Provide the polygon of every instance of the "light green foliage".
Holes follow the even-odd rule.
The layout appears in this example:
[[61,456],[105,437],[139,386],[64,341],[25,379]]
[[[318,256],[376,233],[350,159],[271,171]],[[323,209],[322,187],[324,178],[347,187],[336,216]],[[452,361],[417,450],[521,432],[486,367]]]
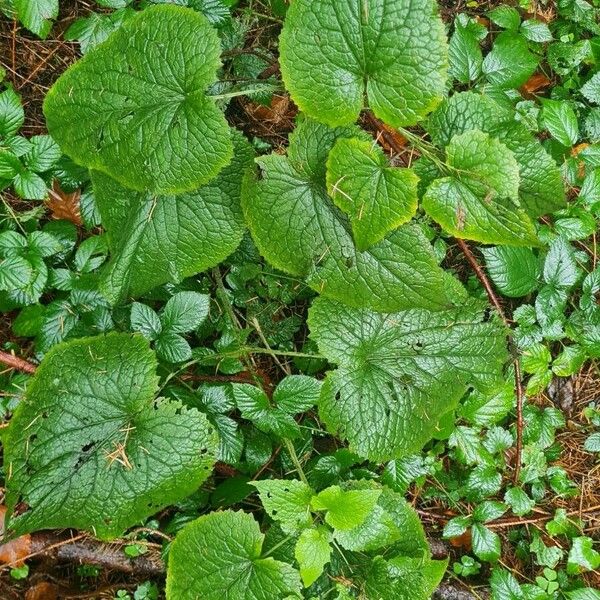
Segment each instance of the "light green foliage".
[[299,597],[301,584],[298,572],[288,564],[263,555],[264,536],[252,516],[243,512],[223,511],[205,515],[187,525],[177,537],[170,550],[167,580],[167,599],[172,600],[221,600],[225,597],[235,600],[266,600],[274,598]]
[[304,277],[312,288],[324,295],[354,306],[368,306],[377,310],[395,310],[416,306],[439,310],[451,306],[455,287],[438,266],[430,245],[418,227],[408,224],[396,229],[380,242],[360,253],[354,242],[348,217],[334,205],[327,193],[325,181],[325,164],[328,154],[338,139],[359,136],[359,129],[352,127],[332,129],[304,118],[290,137],[288,156],[274,154],[257,159],[262,178],[246,177],[242,193],[242,205],[252,236],[263,256],[276,267],[294,275]]
[[313,528],[305,529],[300,535],[295,547],[295,557],[300,567],[300,574],[305,587],[309,587],[322,573],[325,565],[329,562],[332,550],[330,544],[332,537],[330,532],[324,527],[317,526]]
[[429,186],[423,198],[423,206],[427,213],[449,233],[458,237],[484,242],[520,246],[538,245],[534,227],[527,214],[517,205],[519,184],[519,167],[514,155],[505,145],[481,131],[473,130],[453,137],[446,148],[446,159],[450,169],[450,175],[436,180]]
[[339,368],[329,373],[324,385],[319,406],[320,415],[330,430],[338,432],[349,441],[354,451],[373,460],[382,460],[406,455],[419,450],[433,434],[440,418],[454,407],[470,383],[479,388],[487,388],[497,383],[506,356],[502,328],[493,322],[481,323],[481,312],[471,305],[468,310],[433,313],[419,309],[386,315],[348,308],[335,302],[320,299],[315,301],[309,315],[309,326],[321,352]]
[[300,109],[313,118],[332,126],[349,124],[356,121],[365,99],[368,105],[379,118],[394,126],[415,124],[438,104],[444,92],[447,63],[447,50],[443,25],[432,0],[362,0],[356,3],[345,0],[297,0],[289,8],[280,39],[280,63],[285,86]]
[[519,297],[527,295],[536,289],[538,285],[538,281],[541,276],[541,262],[530,248],[522,247],[497,246],[482,249],[486,262],[486,268],[493,282],[503,295],[510,297]]
[[12,0],[19,19],[25,27],[42,39],[47,37],[52,26],[52,20],[58,16],[59,8],[59,0]]
[[594,543],[591,537],[583,536],[572,539],[572,545],[568,555],[567,568],[568,572],[573,573],[578,573],[583,571],[594,570],[600,567],[600,553],[594,549]]
[[[92,531],[102,539],[120,535],[124,529],[193,492],[209,475],[216,449],[216,438],[203,415],[174,403],[154,398],[157,389],[156,360],[145,339],[124,334],[112,334],[106,337],[84,338],[56,346],[45,358],[28,387],[26,396],[15,412],[5,440],[5,464],[9,465],[6,503],[12,515],[6,528],[13,536],[43,528],[78,528]],[[13,512],[22,502],[28,507],[25,511]]]
[[244,227],[240,203],[241,184],[244,171],[251,165],[252,151],[249,144],[237,133],[234,137],[235,159],[209,183],[192,192],[179,195],[156,196],[150,193],[138,193],[127,189],[99,171],[92,172],[92,180],[103,224],[108,232],[112,258],[103,275],[101,286],[104,293],[113,303],[130,296],[137,296],[165,282],[176,282],[216,265],[234,251],[242,238]]
[[214,81],[220,62],[220,44],[216,33],[202,15],[189,9],[167,5],[148,8],[126,22],[104,43],[94,48],[59,78],[46,97],[44,109],[49,131],[66,153],[78,163],[108,174],[125,186],[140,191],[148,190],[157,194],[188,192],[209,181],[231,160],[232,150],[229,129],[223,115],[205,92]]
[[343,490],[337,486],[333,486],[321,492],[312,499],[312,509],[322,511],[326,511],[325,520],[334,529],[342,531],[353,529],[363,523],[376,504],[380,494],[381,490]]
[[417,208],[417,177],[411,170],[389,167],[382,150],[375,143],[356,139],[342,139],[338,140],[329,155],[327,163],[327,189],[335,204],[349,216],[357,249],[362,251],[379,242],[390,232],[407,222],[414,216]]
[[485,27],[462,12],[456,16],[454,23],[454,30],[449,43],[449,74],[460,82],[465,83],[475,80],[481,75],[483,57],[479,42],[487,37],[487,31]]
[[550,134],[554,138],[563,146],[570,147],[578,141],[579,135],[578,123],[576,115],[573,109],[567,101],[551,100],[545,99],[542,105],[541,124]]

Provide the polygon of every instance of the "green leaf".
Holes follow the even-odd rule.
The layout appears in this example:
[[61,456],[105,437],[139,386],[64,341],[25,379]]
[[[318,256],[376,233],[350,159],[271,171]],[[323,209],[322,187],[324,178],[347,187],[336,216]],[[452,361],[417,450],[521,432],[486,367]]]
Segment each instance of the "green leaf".
[[500,537],[494,532],[480,523],[474,523],[472,527],[472,545],[474,554],[479,558],[488,562],[495,562],[501,557],[501,544]]
[[52,20],[58,16],[59,8],[59,0],[13,0],[14,7],[17,12],[19,19],[25,27],[42,39],[45,39],[49,33],[52,26]]
[[22,106],[20,97],[11,87],[0,93],[0,138],[8,138],[14,136],[22,126],[25,119],[24,110]]
[[581,94],[590,102],[594,104],[600,104],[600,72],[596,72],[581,88]]
[[325,565],[329,562],[332,550],[330,545],[331,537],[331,533],[323,526],[307,529],[301,533],[295,547],[295,557],[300,567],[300,574],[305,587],[308,587],[314,583],[322,573]]
[[21,170],[15,177],[13,181],[13,186],[16,193],[21,198],[29,200],[44,200],[48,194],[48,188],[45,181],[35,173],[27,170]]
[[252,160],[252,148],[240,134],[233,136],[235,151],[234,161],[209,183],[192,192],[176,196],[158,196],[148,193],[136,193],[123,187],[113,180],[97,171],[92,172],[92,182],[103,224],[108,233],[112,259],[103,274],[102,290],[112,302],[132,296],[138,296],[151,289],[166,282],[178,282],[187,277],[215,266],[235,250],[243,236],[244,224],[241,208],[239,203],[242,177]]
[[503,328],[494,321],[482,323],[482,312],[470,304],[465,313],[459,310],[436,313],[418,309],[385,315],[367,310],[352,309],[326,299],[317,299],[310,310],[308,319],[312,338],[317,342],[320,352],[339,367],[328,374],[320,398],[319,412],[328,429],[349,440],[351,450],[378,462],[407,455],[417,451],[431,438],[441,417],[454,408],[470,383],[482,390],[494,386],[499,379],[506,356]]
[[572,545],[568,555],[567,564],[567,572],[570,574],[576,574],[585,571],[592,571],[600,567],[600,554],[593,547],[594,543],[591,537],[581,536],[583,537],[577,537],[572,540]]
[[584,449],[588,452],[592,452],[596,453],[600,452],[600,432],[596,432],[587,437],[584,443]]
[[592,588],[582,588],[565,593],[570,600],[600,600],[600,590]]
[[172,296],[166,304],[161,315],[161,321],[164,329],[172,333],[185,333],[198,328],[208,315],[210,304],[210,298],[208,295],[195,292],[179,292]]
[[252,516],[243,512],[223,511],[205,515],[187,525],[177,536],[170,549],[168,563],[166,592],[168,600],[221,600],[225,598],[251,600],[261,600],[292,597],[300,597],[301,582],[297,571],[288,564],[269,558],[262,558],[264,536]]
[[31,263],[21,256],[10,256],[0,262],[0,290],[9,290],[26,288],[32,281],[34,277],[34,273]]
[[429,600],[442,579],[447,567],[447,560],[432,560],[426,557],[417,558],[401,556],[386,560],[381,556],[376,556],[369,567],[365,587],[366,597],[375,599],[386,598],[397,600]]
[[481,75],[481,71],[483,60],[482,52],[479,43],[487,34],[487,30],[473,19],[468,18],[464,13],[460,13],[455,19],[454,24],[454,31],[449,43],[449,74],[462,83],[468,83],[475,80]]
[[564,146],[570,147],[577,143],[579,136],[579,131],[577,117],[574,110],[569,102],[564,100],[556,100],[544,99],[542,102],[541,125],[549,132],[551,136]]
[[539,60],[529,51],[527,42],[523,37],[515,33],[507,31],[497,36],[492,49],[484,60],[482,69],[489,82],[504,89],[517,88],[524,84],[534,72]]
[[518,516],[523,516],[531,512],[535,506],[535,501],[529,497],[523,489],[519,487],[512,487],[507,490],[504,497],[504,501],[510,506],[513,513]]
[[489,248],[483,248],[482,252],[485,258],[487,271],[495,285],[506,297],[523,297],[536,289],[541,275],[541,265],[539,260],[530,248],[518,247],[498,246]]
[[357,249],[363,251],[381,241],[387,234],[410,220],[416,213],[418,200],[417,195],[417,176],[409,169],[390,167],[382,149],[373,142],[354,138],[346,139],[342,138],[337,141],[329,155],[327,163],[327,190],[335,204],[349,216]]
[[[154,398],[157,390],[156,360],[144,337],[125,334],[111,334],[105,337],[84,338],[58,345],[48,352],[28,386],[25,399],[14,411],[5,441],[5,462],[8,474],[6,503],[11,516],[7,528],[12,536],[44,528],[66,528],[85,529],[104,539],[112,538],[166,506],[176,503],[196,490],[209,474],[218,442],[204,415],[173,402]],[[26,508],[15,512],[17,506]]]
[[157,339],[163,329],[158,314],[150,307],[144,304],[136,302],[132,304],[130,320],[132,330],[142,333],[148,340],[153,341]]
[[485,501],[476,506],[473,515],[473,519],[478,522],[485,523],[499,518],[507,511],[507,507],[504,503],[496,501]]
[[252,421],[257,428],[267,433],[273,433],[282,438],[293,438],[299,436],[299,428],[296,422],[291,415],[275,406],[272,406],[265,393],[254,385],[241,383],[232,385],[233,394],[238,408],[244,418]]
[[157,354],[161,359],[171,363],[179,363],[192,359],[192,350],[188,342],[180,335],[171,331],[166,330],[161,333],[156,340],[155,347]]
[[257,159],[263,178],[247,177],[243,184],[242,205],[253,238],[263,256],[277,268],[294,275],[307,278],[307,283],[321,294],[355,306],[368,306],[378,310],[388,311],[417,306],[439,310],[452,304],[451,297],[461,293],[452,289],[421,229],[412,224],[402,226],[377,244],[361,253],[355,246],[348,217],[335,206],[327,194],[325,182],[325,160],[337,139],[361,136],[357,127],[332,129],[303,118],[291,136],[287,157],[275,154]]
[[545,43],[553,40],[553,36],[547,24],[541,21],[534,19],[528,19],[521,24],[520,33],[529,41],[540,43]]
[[288,534],[292,534],[309,526],[313,523],[310,511],[310,505],[314,492],[309,486],[299,480],[281,480],[271,479],[251,482],[250,485],[256,487],[265,510],[272,519],[278,522],[282,530]]
[[189,192],[210,181],[231,160],[232,148],[228,126],[222,113],[205,92],[215,80],[220,61],[219,38],[204,16],[190,9],[169,5],[149,7],[127,21],[102,44],[94,48],[60,77],[47,94],[44,109],[49,132],[75,163],[106,173],[127,187],[162,194]]
[[471,517],[461,516],[459,517],[455,517],[449,520],[444,527],[443,532],[443,538],[448,539],[458,537],[465,533],[471,524]]
[[544,281],[548,284],[556,288],[562,288],[569,289],[576,284],[580,276],[581,272],[578,266],[572,246],[562,238],[558,238],[552,242],[544,263],[543,274]]
[[24,155],[23,159],[27,168],[38,173],[42,173],[49,170],[55,165],[62,155],[60,149],[54,140],[49,135],[42,135],[30,137],[31,146],[27,153]]
[[473,130],[453,137],[446,149],[447,162],[453,171],[451,175],[434,181],[428,188],[423,198],[423,209],[449,233],[457,237],[483,242],[519,246],[538,245],[534,226],[528,216],[517,204],[519,184],[519,167],[513,154],[505,145],[481,131]]
[[492,596],[493,600],[525,600],[525,596],[518,582],[515,578],[508,570],[494,569],[490,578],[490,585],[492,592]]
[[344,531],[352,529],[361,525],[373,510],[382,491],[377,489],[343,490],[338,486],[331,486],[312,498],[311,504],[313,509],[319,511],[327,511],[325,515],[325,521],[336,530]]
[[515,31],[519,28],[521,21],[519,13],[514,7],[502,5],[488,12],[488,16],[493,23],[504,29]]
[[89,13],[86,17],[78,19],[71,24],[64,35],[65,40],[70,41],[78,41],[83,55],[91,49],[106,40],[110,34],[119,28],[125,20],[130,18],[136,14],[130,7],[126,9],[120,9],[110,14],[101,14],[93,12]]
[[356,120],[366,101],[375,114],[390,125],[399,126],[415,124],[438,104],[445,91],[447,52],[444,28],[433,0],[367,0],[350,4],[343,0],[316,3],[310,0],[295,0],[288,10],[280,40],[280,61],[283,80],[294,101],[305,114],[332,126],[350,124]]
[[315,406],[318,402],[322,386],[322,382],[312,377],[301,375],[288,375],[278,384],[273,394],[273,400],[277,407],[287,413],[292,415],[306,411]]

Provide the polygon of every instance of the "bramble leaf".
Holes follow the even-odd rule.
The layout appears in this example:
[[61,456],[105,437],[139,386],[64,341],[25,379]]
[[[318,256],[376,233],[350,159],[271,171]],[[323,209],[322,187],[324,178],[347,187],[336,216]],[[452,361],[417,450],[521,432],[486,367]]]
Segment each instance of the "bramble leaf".
[[327,163],[327,184],[328,192],[337,206],[349,216],[352,226],[353,234],[358,250],[363,251],[382,240],[387,234],[410,220],[417,211],[417,176],[409,169],[391,167],[380,148],[375,143],[352,138],[342,139],[338,140],[329,155]]
[[218,36],[204,16],[190,9],[169,5],[150,7],[128,20],[103,43],[92,49],[60,77],[47,94],[44,107],[49,132],[69,156],[79,164],[105,173],[129,188],[163,194],[188,192],[211,180],[231,160],[232,150],[229,128],[223,114],[205,91],[215,80],[220,61],[220,44]]
[[395,310],[417,306],[438,310],[451,306],[458,292],[456,282],[448,277],[438,265],[430,245],[418,227],[412,224],[404,225],[392,232],[380,242],[362,252],[356,248],[347,216],[333,204],[327,193],[325,182],[325,159],[338,139],[360,136],[359,129],[352,127],[332,129],[307,119],[301,121],[292,135],[287,157],[275,154],[257,159],[262,178],[247,176],[242,193],[242,205],[252,236],[263,256],[276,267],[294,275],[306,277],[309,285],[321,294],[355,306],[368,306],[377,310]]
[[516,203],[519,185],[519,168],[513,153],[501,142],[478,130],[472,130],[452,138],[446,149],[447,162],[452,170],[450,175],[436,180],[429,186],[423,198],[423,209],[449,233],[457,237],[490,243],[520,246],[538,245],[534,226],[528,216]]
[[179,403],[154,398],[157,389],[156,360],[144,337],[124,334],[110,334],[105,337],[83,338],[55,346],[48,352],[28,387],[25,399],[14,412],[5,442],[5,464],[9,465],[7,481],[7,505],[11,514],[7,529],[12,536],[44,528],[75,528],[93,531],[96,536],[106,539],[119,535],[128,527],[194,492],[210,473],[218,442],[204,415]]
[[177,536],[171,547],[167,575],[167,599],[172,600],[221,600],[225,598],[243,598],[247,600],[267,600],[289,596],[300,597],[301,582],[297,571],[288,564],[269,558],[261,557],[264,538],[253,516],[242,512],[224,511],[205,515],[187,525]]
[[319,402],[320,415],[330,431],[338,433],[349,441],[351,450],[372,460],[384,460],[401,457],[419,450],[434,432],[440,418],[454,408],[470,383],[479,389],[487,389],[501,379],[502,366],[507,357],[502,327],[494,322],[481,323],[482,313],[470,303],[468,311],[431,312],[417,309],[387,315],[349,308],[330,300],[316,299],[309,313],[309,327],[321,353],[338,366],[337,370],[328,373]]
[[136,297],[153,288],[166,282],[176,282],[216,265],[234,251],[242,238],[244,229],[243,217],[239,202],[242,178],[245,170],[250,166],[253,153],[249,144],[240,134],[233,136],[235,156],[231,164],[226,167],[209,183],[192,192],[175,196],[157,196],[153,194],[132,192],[98,171],[92,171],[92,180],[103,224],[108,233],[112,259],[103,274],[102,289],[109,300],[116,302],[130,296]]
[[446,77],[447,51],[444,28],[432,0],[365,0],[349,3],[344,0],[295,0],[288,10],[280,40],[280,65],[285,86],[300,109],[311,117],[332,126],[350,124],[356,120],[366,100],[375,114],[389,124],[398,126],[415,124],[436,106],[443,96]]
[[59,0],[13,0],[19,19],[25,27],[44,40],[48,35],[52,26],[52,20],[58,16],[59,8]]

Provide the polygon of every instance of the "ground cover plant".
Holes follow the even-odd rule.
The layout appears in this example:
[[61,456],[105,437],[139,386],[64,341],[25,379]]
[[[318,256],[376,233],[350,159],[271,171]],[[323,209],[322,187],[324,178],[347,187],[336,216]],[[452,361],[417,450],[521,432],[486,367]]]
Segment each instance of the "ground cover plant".
[[192,600],[395,599],[599,600],[600,440],[600,273],[596,239],[600,205],[600,5],[593,0],[438,3],[426,0],[0,0],[0,398],[2,458],[0,598],[98,598]]

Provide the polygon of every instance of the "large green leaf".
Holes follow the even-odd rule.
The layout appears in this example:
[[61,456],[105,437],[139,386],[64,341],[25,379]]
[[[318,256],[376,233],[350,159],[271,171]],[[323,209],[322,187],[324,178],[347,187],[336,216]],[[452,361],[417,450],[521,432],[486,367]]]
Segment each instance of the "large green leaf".
[[538,245],[534,225],[526,213],[518,206],[519,168],[513,153],[501,142],[478,130],[471,130],[452,138],[446,149],[446,160],[451,169],[449,176],[437,179],[429,186],[423,198],[423,209],[448,232],[457,237],[488,243],[522,246]]
[[144,337],[125,334],[111,334],[104,337],[84,338],[58,345],[49,351],[28,386],[25,398],[15,410],[4,443],[7,480],[8,532],[13,535],[45,528],[73,528],[90,530],[98,537],[109,538],[119,535],[128,527],[143,520],[165,506],[175,503],[196,490],[209,474],[217,447],[217,440],[204,415],[193,409],[186,409],[179,403],[154,398],[157,390],[156,359]]
[[300,597],[301,584],[298,572],[288,564],[261,556],[264,537],[253,517],[243,512],[224,511],[205,515],[187,525],[177,536],[170,549],[167,579],[167,599],[172,600],[222,600],[226,598],[233,600],[272,600],[289,597]]
[[431,0],[296,0],[290,5],[280,39],[281,69],[284,82],[296,104],[308,115],[332,126],[352,123],[356,120],[366,100],[376,115],[388,123],[397,126],[415,124],[438,104],[445,91],[447,49],[443,24],[436,12],[436,3]]
[[231,159],[232,148],[228,126],[222,113],[205,92],[215,80],[220,61],[220,43],[217,34],[203,15],[187,8],[165,5],[148,8],[127,21],[103,43],[94,48],[61,76],[48,93],[44,105],[49,132],[75,162],[108,174],[125,186],[141,191],[146,189],[156,193],[179,193],[192,190],[212,179]]
[[302,120],[292,135],[287,157],[275,154],[257,159],[263,177],[246,177],[242,192],[242,204],[248,225],[259,250],[274,266],[297,276],[306,277],[309,285],[324,295],[355,306],[368,306],[377,310],[396,310],[416,306],[437,310],[449,307],[452,303],[451,297],[460,294],[455,283],[439,268],[431,247],[418,227],[411,224],[405,225],[388,234],[382,241],[361,252],[355,246],[348,218],[333,202],[327,193],[325,182],[325,161],[336,140],[360,135],[357,128],[351,127],[332,129],[310,120]]
[[470,384],[479,389],[487,389],[501,379],[502,366],[507,358],[504,329],[495,322],[482,322],[482,312],[469,302],[460,310],[438,312],[416,309],[387,315],[349,308],[329,300],[317,299],[310,310],[309,323],[312,338],[317,342],[320,352],[339,367],[328,374],[322,392],[319,407],[320,416],[330,430],[349,440],[351,450],[374,461],[396,458],[418,451],[431,437],[441,417],[454,408]]
[[441,104],[429,119],[427,128],[434,142],[442,147],[448,145],[453,136],[477,129],[483,131],[500,140],[513,154],[519,166],[520,183],[519,190],[519,198],[522,206],[533,219],[564,207],[566,201],[563,182],[559,169],[552,157],[548,155],[538,140],[534,138],[524,125],[515,121],[510,114],[505,112],[490,98],[471,92],[456,93]]
[[327,189],[335,204],[349,216],[357,248],[362,251],[382,240],[386,234],[407,222],[413,217],[417,209],[417,177],[411,169],[391,167],[381,149],[375,142],[357,139],[342,139],[338,140],[329,155],[327,163]]
[[236,249],[243,235],[244,225],[240,203],[241,183],[244,172],[251,165],[253,153],[249,144],[239,133],[233,136],[235,148],[234,160],[211,182],[192,192],[175,196],[159,196],[149,193],[139,193],[128,190],[109,177],[97,171],[92,172],[92,180],[103,224],[108,233],[112,259],[104,272],[102,288],[106,296],[113,302],[129,296],[138,296],[152,288],[169,281],[176,282],[218,264]]

